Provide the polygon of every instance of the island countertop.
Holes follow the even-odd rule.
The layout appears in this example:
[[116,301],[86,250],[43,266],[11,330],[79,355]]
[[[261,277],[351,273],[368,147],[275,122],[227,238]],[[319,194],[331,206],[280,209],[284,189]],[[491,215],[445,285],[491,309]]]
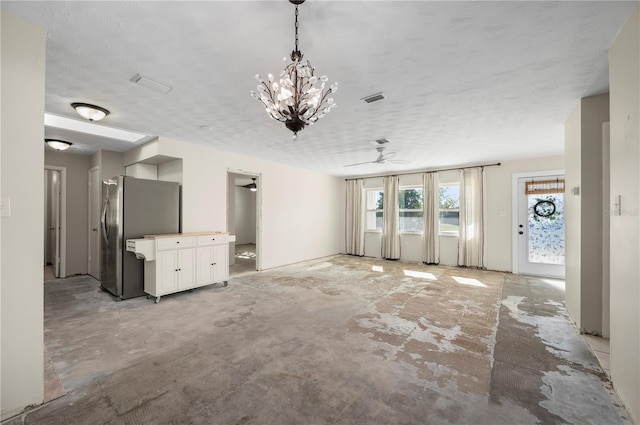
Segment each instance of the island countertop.
[[228,235],[230,232],[214,231],[208,231],[206,232],[200,232],[182,233],[168,234],[146,235],[142,235],[146,239],[156,239],[174,237],[184,237],[195,236],[218,235]]

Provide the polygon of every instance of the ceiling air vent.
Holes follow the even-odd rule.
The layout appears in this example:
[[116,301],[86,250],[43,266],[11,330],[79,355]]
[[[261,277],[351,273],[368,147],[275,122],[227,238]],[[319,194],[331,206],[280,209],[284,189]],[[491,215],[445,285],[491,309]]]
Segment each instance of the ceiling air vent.
[[367,103],[371,103],[379,101],[384,99],[385,98],[382,92],[378,93],[376,93],[365,97],[361,99]]
[[162,93],[166,93],[172,90],[172,88],[166,85],[147,78],[137,74],[131,78],[131,81],[138,84],[158,92]]

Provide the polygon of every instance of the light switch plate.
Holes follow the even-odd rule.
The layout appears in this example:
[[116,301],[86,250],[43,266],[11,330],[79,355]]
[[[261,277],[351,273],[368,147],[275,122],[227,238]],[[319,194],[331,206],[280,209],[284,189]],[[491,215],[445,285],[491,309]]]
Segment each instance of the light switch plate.
[[11,209],[10,198],[0,198],[0,216],[3,217],[10,217],[11,215]]

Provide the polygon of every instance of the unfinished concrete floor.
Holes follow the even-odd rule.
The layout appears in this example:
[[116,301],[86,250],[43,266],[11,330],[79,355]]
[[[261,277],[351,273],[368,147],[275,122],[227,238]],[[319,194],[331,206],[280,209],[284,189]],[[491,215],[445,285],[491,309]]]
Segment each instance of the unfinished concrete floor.
[[230,266],[230,273],[231,277],[256,271],[256,248],[255,244],[241,244],[235,246],[234,264]]
[[116,303],[89,277],[77,277],[45,283],[45,342],[67,394],[8,422],[12,424],[495,424],[631,424],[613,396],[609,382],[581,336],[570,323],[564,308],[562,282],[494,272],[430,266],[343,256],[336,256],[232,278],[228,287],[213,286],[164,297],[158,305],[143,297]]

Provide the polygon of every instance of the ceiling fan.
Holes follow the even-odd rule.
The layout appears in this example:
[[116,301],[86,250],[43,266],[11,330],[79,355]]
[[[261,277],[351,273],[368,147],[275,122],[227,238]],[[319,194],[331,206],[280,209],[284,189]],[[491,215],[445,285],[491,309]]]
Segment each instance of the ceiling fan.
[[375,147],[379,154],[377,160],[345,165],[345,167],[348,167],[367,164],[373,163],[374,164],[383,164],[387,163],[404,164],[408,164],[410,161],[402,160],[397,160],[393,159],[397,154],[396,152],[392,152],[384,153],[386,147],[382,146]]
[[248,189],[251,191],[257,191],[257,186],[256,182],[257,178],[252,178],[252,183],[246,185],[240,186]]

